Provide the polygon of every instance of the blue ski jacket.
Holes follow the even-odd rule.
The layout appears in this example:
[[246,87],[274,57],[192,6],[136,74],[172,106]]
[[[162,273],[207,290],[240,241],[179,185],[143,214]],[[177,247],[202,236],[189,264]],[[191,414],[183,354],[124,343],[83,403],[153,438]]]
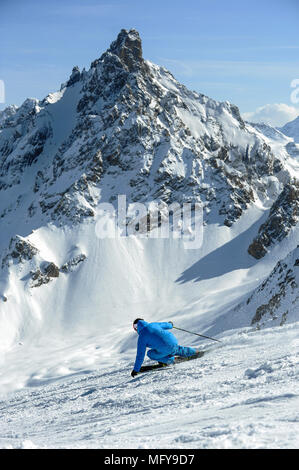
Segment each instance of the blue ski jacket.
[[139,335],[137,347],[136,362],[135,360],[134,371],[139,372],[145,356],[146,348],[149,347],[156,350],[161,352],[165,352],[165,354],[170,354],[176,347],[178,343],[176,338],[169,330],[173,328],[172,323],[168,322],[157,322],[149,323],[143,320],[139,320],[137,326],[137,331]]

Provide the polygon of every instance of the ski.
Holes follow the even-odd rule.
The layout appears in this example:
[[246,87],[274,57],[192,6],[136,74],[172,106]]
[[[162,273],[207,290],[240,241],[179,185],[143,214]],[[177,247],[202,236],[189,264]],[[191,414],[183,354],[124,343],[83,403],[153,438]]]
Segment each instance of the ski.
[[174,363],[170,364],[161,364],[159,363],[147,365],[141,367],[139,373],[147,372],[158,369],[163,369],[163,368],[172,366],[179,363],[192,360],[197,359],[203,356],[207,351],[200,351],[196,353],[196,354],[189,357],[184,357],[176,356],[175,359]]

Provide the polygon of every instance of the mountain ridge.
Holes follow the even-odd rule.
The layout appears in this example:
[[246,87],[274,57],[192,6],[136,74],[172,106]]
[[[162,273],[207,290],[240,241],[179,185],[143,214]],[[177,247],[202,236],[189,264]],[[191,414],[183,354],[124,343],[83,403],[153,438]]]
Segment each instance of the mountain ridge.
[[293,138],[295,143],[299,143],[299,117],[298,115],[295,119],[285,124],[283,127],[279,128],[280,131],[284,134],[292,138]]

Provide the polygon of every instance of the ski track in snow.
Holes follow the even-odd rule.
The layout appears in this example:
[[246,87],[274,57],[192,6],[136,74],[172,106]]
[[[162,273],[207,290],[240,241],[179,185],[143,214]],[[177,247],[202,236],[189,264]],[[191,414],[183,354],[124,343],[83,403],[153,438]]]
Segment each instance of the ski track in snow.
[[202,341],[199,346],[210,351],[202,358],[131,378],[130,373],[134,362],[126,361],[119,354],[119,359],[108,365],[67,375],[67,370],[63,364],[55,370],[60,372],[60,377],[48,375],[48,379],[28,381],[26,388],[4,394],[0,398],[0,448],[99,448],[108,449],[127,448],[169,449],[206,448],[298,448],[299,442],[298,345],[299,322],[288,325],[259,331],[248,328],[232,330],[221,337],[223,343],[216,345]]

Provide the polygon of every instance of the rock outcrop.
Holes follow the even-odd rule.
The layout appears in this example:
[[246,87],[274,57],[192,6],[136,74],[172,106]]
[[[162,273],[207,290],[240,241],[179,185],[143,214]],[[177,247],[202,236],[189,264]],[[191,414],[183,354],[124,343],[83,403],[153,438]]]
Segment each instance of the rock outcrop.
[[294,316],[299,307],[299,295],[298,291],[299,283],[299,244],[296,249],[291,252],[286,258],[278,262],[270,274],[260,286],[253,293],[248,299],[246,304],[251,310],[256,311],[251,321],[251,325],[259,328],[268,324],[279,325],[281,326],[290,320],[289,315],[292,315],[294,321]]
[[283,190],[270,209],[269,215],[266,221],[259,229],[258,235],[251,244],[248,249],[249,254],[258,259],[262,258],[268,251],[270,247],[276,243],[281,241],[288,235],[290,231],[299,221],[299,181],[294,180],[285,185]]
[[11,263],[22,263],[26,261],[30,261],[38,253],[38,249],[34,245],[24,238],[16,234],[10,241],[9,246],[7,251],[4,255],[2,259],[2,268],[9,265]]

